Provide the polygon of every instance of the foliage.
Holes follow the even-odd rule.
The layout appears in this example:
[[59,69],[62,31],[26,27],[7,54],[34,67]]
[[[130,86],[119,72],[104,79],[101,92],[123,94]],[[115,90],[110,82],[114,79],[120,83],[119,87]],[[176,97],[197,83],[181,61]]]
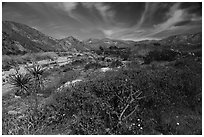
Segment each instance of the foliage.
[[9,79],[9,83],[15,87],[17,92],[15,93],[18,95],[29,95],[30,93],[29,91],[31,87],[31,79],[30,75],[26,74],[21,74],[17,72],[16,74],[10,75]]
[[43,127],[43,125],[40,126],[36,121],[37,120],[35,116],[33,116],[32,110],[27,110],[27,111],[23,116],[3,114],[2,119],[2,128],[3,126],[2,133],[4,135],[29,135],[36,134],[42,131]]
[[[19,128],[15,127],[10,129],[18,128],[11,133],[15,134],[19,134],[22,128],[23,134],[59,134],[102,135],[108,135],[149,134],[202,134],[202,76],[201,65],[199,61],[196,62],[194,58],[187,57],[179,59],[164,67],[158,67],[153,69],[147,65],[136,67],[137,66],[135,62],[133,62],[132,67],[128,67],[123,69],[117,69],[103,73],[98,72],[91,75],[87,76],[86,80],[63,90],[62,92],[54,93],[48,98],[50,100],[37,112],[34,118],[28,113],[28,119],[22,122],[26,122],[18,125]],[[73,71],[65,71],[68,66],[64,66],[59,74],[60,80],[54,83],[59,86],[60,86],[66,82],[77,78],[80,73]],[[161,52],[162,56],[150,53],[148,56],[150,56],[157,60],[166,59],[169,61],[175,59],[174,53],[172,54],[165,54],[169,52]],[[44,72],[36,66],[35,73],[31,72],[36,79],[42,77]],[[97,68],[102,67],[99,63],[91,63],[86,65],[84,69]],[[10,125],[4,121],[5,127],[3,130],[5,134],[9,134],[7,131],[9,126],[12,127],[17,123]],[[32,128],[27,129],[24,125],[28,124],[32,125]]]
[[21,64],[27,64],[25,63],[36,61],[49,59],[53,60],[59,56],[56,53],[52,52],[44,52],[42,53],[28,53],[24,55],[13,55],[7,56],[9,55],[3,55],[2,58],[2,67],[4,70],[8,70],[12,68],[12,66],[15,66]]
[[123,64],[121,61],[117,60],[113,61],[112,61],[110,65],[110,67],[116,67],[124,65]]
[[[105,73],[105,77],[95,78],[90,81],[83,82],[78,86],[53,96],[55,101],[47,106],[53,107],[52,112],[55,112],[53,122],[54,125],[60,125],[63,127],[69,127],[70,131],[69,134],[145,134],[185,134],[187,129],[190,130],[189,134],[200,134],[201,129],[197,130],[194,128],[189,129],[187,128],[195,126],[200,127],[201,120],[199,119],[200,111],[195,111],[195,109],[200,104],[197,95],[201,93],[201,88],[200,78],[188,71],[169,69],[162,69],[158,70],[147,70],[143,71],[133,70],[123,70],[116,72],[109,72]],[[178,128],[176,124],[171,123],[171,121],[178,121],[172,117],[173,115],[180,116],[186,115],[187,111],[189,114],[185,119],[181,119],[179,123],[185,123]],[[189,120],[193,121],[197,121],[197,125],[188,123]],[[194,114],[197,118],[192,117]],[[169,121],[165,121],[168,117]]]
[[37,64],[32,64],[34,65],[30,68],[27,68],[27,69],[29,73],[27,74],[20,74],[18,71],[14,74],[9,77],[9,83],[15,86],[17,90],[16,91],[16,95],[26,96],[31,95],[34,99],[35,97],[35,108],[34,112],[37,113],[38,106],[37,93],[42,90],[43,86],[43,77],[42,77],[45,71],[41,66]]
[[25,61],[17,56],[13,57],[14,56],[9,56],[5,55],[3,56],[2,57],[2,69],[7,71],[11,69],[13,67],[19,65],[17,64],[21,64],[25,63]]
[[177,58],[175,58],[178,53],[170,50],[164,50],[160,51],[154,50],[155,51],[150,51],[147,56],[144,57],[144,63],[147,64],[151,63],[153,61],[172,61],[176,59]]
[[82,65],[86,62],[85,61],[84,59],[79,59],[72,61],[71,65],[75,66]]
[[85,70],[92,69],[102,68],[104,66],[99,63],[95,62],[90,62],[92,63],[87,63],[84,68]]
[[42,68],[43,67],[37,64],[33,63],[33,65],[29,68],[28,66],[27,70],[34,78],[34,79],[38,81],[42,80],[42,77],[45,71],[45,70],[46,69]]

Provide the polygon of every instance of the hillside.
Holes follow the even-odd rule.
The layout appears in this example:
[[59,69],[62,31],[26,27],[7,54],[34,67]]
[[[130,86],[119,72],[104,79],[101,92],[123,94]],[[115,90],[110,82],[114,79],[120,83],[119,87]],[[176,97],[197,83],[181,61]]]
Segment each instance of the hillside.
[[59,40],[46,35],[37,30],[26,25],[14,22],[8,21],[3,21],[2,24],[2,45],[3,55],[5,54],[9,55],[10,54],[23,54],[29,52],[41,52],[56,51],[60,51],[79,50],[84,50],[86,49],[80,41],[72,37],[71,36],[66,38],[62,39]]
[[162,44],[171,45],[185,44],[189,45],[190,44],[194,45],[192,44],[201,44],[202,42],[202,32],[198,32],[200,33],[190,34],[186,34],[174,35],[166,38],[160,41]]
[[158,48],[168,48],[179,50],[187,51],[192,50],[196,50],[201,48],[202,40],[202,33],[188,34],[183,34],[171,36],[161,40],[149,40],[141,41],[137,42],[133,41],[118,40],[106,38],[102,39],[95,39],[91,38],[85,41],[81,41],[71,36],[61,39],[56,39],[46,35],[37,30],[26,25],[14,22],[8,21],[2,21],[2,47],[3,55],[16,54],[22,54],[30,52],[34,52],[63,51],[83,51],[96,50],[100,50],[100,48],[107,49],[111,47],[124,48],[131,48],[133,52],[137,53],[139,52],[143,52],[145,53]]
[[116,40],[107,38],[101,39],[94,39],[90,38],[90,39],[84,41],[85,44],[93,50],[97,50],[101,47],[104,48],[115,47],[115,46],[119,48],[122,48],[133,47],[135,43],[136,42],[132,41]]
[[62,48],[56,44],[59,42],[57,40],[42,33],[37,30],[26,25],[14,22],[8,21],[3,21],[2,24],[2,40],[3,54],[17,54],[23,52],[32,52],[49,51],[53,51],[62,50]]
[[170,48],[176,50],[178,50],[182,52],[190,52],[194,51],[197,52],[197,51],[201,52],[202,50],[202,32],[198,32],[200,33],[188,34],[183,34],[171,36],[160,41],[158,42],[165,48]]
[[64,38],[59,40],[58,42],[59,46],[61,46],[64,50],[68,51],[66,50],[77,51],[84,51],[89,50],[84,43],[75,38],[71,36]]

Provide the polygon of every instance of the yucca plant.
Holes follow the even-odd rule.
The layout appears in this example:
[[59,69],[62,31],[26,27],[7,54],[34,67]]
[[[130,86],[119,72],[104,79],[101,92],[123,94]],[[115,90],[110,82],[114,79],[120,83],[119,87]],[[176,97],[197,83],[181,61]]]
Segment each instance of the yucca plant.
[[27,68],[27,70],[31,75],[32,76],[35,83],[35,88],[37,85],[37,89],[40,90],[42,89],[43,85],[43,75],[45,71],[45,70],[41,65],[34,63],[33,64],[31,68]]
[[43,66],[38,65],[40,64],[34,63],[33,64],[31,68],[27,68],[27,70],[32,77],[33,81],[33,91],[32,95],[34,96],[35,100],[35,113],[37,113],[38,104],[37,95],[38,92],[41,91],[44,85],[43,84],[43,75],[45,71],[46,70],[41,67]]
[[9,76],[9,83],[14,86],[17,90],[19,94],[24,95],[28,95],[30,92],[30,88],[32,83],[31,80],[32,80],[30,76],[31,75],[25,74],[20,74],[18,71],[14,74]]
[[35,78],[37,79],[35,80],[40,80],[42,76],[45,71],[45,69],[43,69],[41,65],[34,63],[33,64],[31,68],[27,68],[28,72]]

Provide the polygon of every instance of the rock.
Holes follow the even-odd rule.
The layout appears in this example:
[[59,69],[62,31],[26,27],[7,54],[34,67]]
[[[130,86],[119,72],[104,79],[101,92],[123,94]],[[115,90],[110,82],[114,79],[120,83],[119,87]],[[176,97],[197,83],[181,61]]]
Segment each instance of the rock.
[[43,94],[37,94],[37,96],[41,96],[42,98]]
[[25,115],[21,115],[17,118],[20,119],[24,119],[25,117]]
[[108,68],[101,68],[101,71],[104,72],[112,70],[113,69],[106,67]]
[[71,82],[72,84],[77,83],[83,80],[81,79],[78,79],[74,80]]
[[14,110],[10,110],[12,111],[8,111],[8,114],[12,115],[16,115],[20,113],[19,112]]
[[15,95],[14,97],[17,99],[22,98],[19,96]]
[[77,83],[82,81],[82,79],[74,79],[76,80],[66,82],[66,83],[59,87],[56,91],[57,92],[61,92],[64,88],[71,87],[71,86],[76,84]]

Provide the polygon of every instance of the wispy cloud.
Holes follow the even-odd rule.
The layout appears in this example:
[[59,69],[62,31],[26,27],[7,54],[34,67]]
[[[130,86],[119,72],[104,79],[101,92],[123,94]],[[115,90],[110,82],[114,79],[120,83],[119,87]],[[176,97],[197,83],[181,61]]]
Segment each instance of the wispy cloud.
[[[154,14],[159,7],[159,4],[157,3],[146,3],[144,12],[143,13],[140,20],[139,21],[136,25],[130,28],[126,28],[120,29],[122,28],[116,28],[109,30],[103,30],[103,31],[107,37],[117,38],[122,39],[130,39],[134,40],[149,39],[155,39],[157,35],[161,33],[165,34],[169,34],[169,35],[173,32],[184,32],[185,30],[189,30],[189,26],[190,28],[193,28],[188,25],[188,23],[193,21],[193,20],[197,21],[201,21],[202,20],[201,17],[197,17],[196,15],[192,14],[188,14],[186,9],[181,9],[180,6],[181,3],[176,3],[171,6],[168,11],[164,13],[164,18],[166,18],[166,20],[160,23],[156,24],[152,24],[151,23],[152,27],[143,27],[142,25],[147,22],[148,18],[152,18]],[[176,24],[180,23],[183,22],[182,26],[176,27]],[[185,25],[184,23],[187,19],[188,21]],[[162,34],[160,37],[162,38]],[[163,37],[165,36],[167,35],[163,35]],[[196,27],[198,26],[193,26]]]
[[95,38],[102,38],[106,37],[116,39],[125,39],[136,40],[158,38],[162,38],[173,34],[191,31],[198,31],[202,26],[202,12],[201,14],[202,4],[200,3],[112,3],[90,2],[84,2],[80,3],[76,2],[56,2],[52,3],[12,3],[4,4],[2,14],[3,12],[3,20],[10,20],[26,24],[35,27],[39,28],[42,32],[55,37],[60,38],[65,37],[69,35],[78,36],[80,40],[92,37]]
[[106,23],[110,23],[113,22],[114,14],[115,14],[114,11],[110,10],[110,6],[108,5],[103,4],[105,3],[96,3],[98,2],[94,3],[95,2],[88,3],[89,2],[85,3],[82,3],[83,5],[84,6],[90,10],[94,9],[93,8],[97,9],[102,17],[104,22]]
[[169,29],[178,22],[183,21],[184,19],[184,11],[178,8],[180,4],[178,3],[177,3],[171,7],[169,11],[166,15],[168,19],[166,21],[156,25],[154,25],[153,32],[154,33],[152,33],[147,36],[151,36],[153,35]]
[[158,3],[146,3],[145,5],[145,9],[142,15],[140,20],[136,26],[138,27],[142,27],[140,26],[144,23],[145,19],[152,18],[156,10],[158,10]]
[[78,21],[80,21],[78,17],[77,16],[73,14],[73,10],[77,8],[76,7],[78,3],[74,2],[66,2],[68,3],[64,2],[65,3],[61,2],[59,3],[57,3],[56,7],[59,9],[63,10],[67,12],[68,16]]

